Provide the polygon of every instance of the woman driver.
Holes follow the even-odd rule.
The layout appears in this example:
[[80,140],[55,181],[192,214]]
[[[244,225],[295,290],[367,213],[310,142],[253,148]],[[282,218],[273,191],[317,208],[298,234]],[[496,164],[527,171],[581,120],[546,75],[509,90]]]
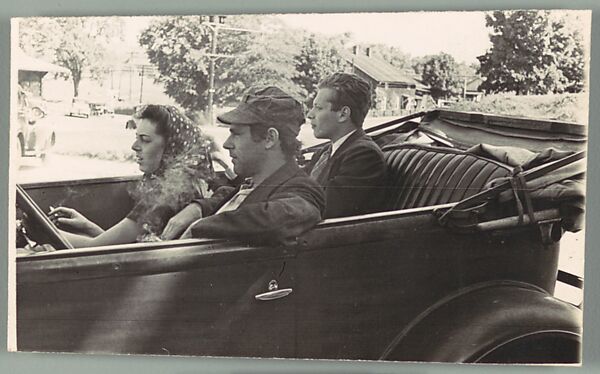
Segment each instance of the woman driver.
[[147,105],[133,115],[137,126],[136,139],[132,146],[139,168],[144,174],[140,182],[131,193],[135,203],[134,208],[124,219],[105,231],[76,210],[64,207],[55,208],[49,213],[51,218],[57,225],[68,240],[76,247],[85,247],[127,243],[152,240],[157,238],[170,218],[195,198],[207,196],[207,182],[214,174],[208,149],[210,142],[189,119],[172,106],[154,105]]

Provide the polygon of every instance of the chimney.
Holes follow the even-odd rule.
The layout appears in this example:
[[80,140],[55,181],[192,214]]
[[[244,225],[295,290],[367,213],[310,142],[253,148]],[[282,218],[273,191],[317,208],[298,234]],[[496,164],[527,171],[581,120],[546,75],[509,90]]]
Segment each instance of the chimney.
[[371,48],[369,47],[367,47],[365,51],[366,56],[369,57],[371,56]]
[[360,47],[358,45],[354,45],[356,46],[353,46],[353,53],[354,55],[358,55],[360,51]]

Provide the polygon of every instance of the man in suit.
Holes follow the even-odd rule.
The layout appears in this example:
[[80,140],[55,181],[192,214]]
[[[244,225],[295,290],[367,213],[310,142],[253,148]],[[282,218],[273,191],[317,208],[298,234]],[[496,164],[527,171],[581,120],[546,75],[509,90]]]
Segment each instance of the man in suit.
[[277,87],[267,87],[246,95],[242,103],[234,109],[217,117],[219,121],[230,126],[230,135],[222,146],[230,152],[235,174],[247,180],[237,188],[225,186],[217,190],[211,198],[195,200],[169,221],[161,237],[167,239],[175,238],[188,226],[182,237],[242,239],[253,242],[282,243],[313,227],[321,220],[325,204],[323,190],[298,165],[295,157],[301,144],[296,138],[304,119],[302,104]]
[[356,75],[345,73],[334,73],[320,82],[313,106],[307,116],[310,121],[315,137],[321,139],[330,139],[329,143],[316,152],[306,169],[325,189],[326,199],[325,218],[363,214],[380,210],[383,201],[386,176],[386,167],[381,150],[377,145],[362,129],[363,122],[371,105],[371,89],[368,83]]

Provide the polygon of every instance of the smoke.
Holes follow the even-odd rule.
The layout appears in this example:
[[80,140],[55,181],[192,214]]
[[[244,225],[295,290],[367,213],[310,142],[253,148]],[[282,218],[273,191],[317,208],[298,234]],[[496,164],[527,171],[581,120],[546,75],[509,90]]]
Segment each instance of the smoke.
[[138,237],[138,241],[157,241],[168,220],[196,198],[209,197],[208,185],[214,174],[211,163],[211,159],[207,150],[207,144],[203,143],[194,148],[191,152],[169,157],[163,161],[164,168],[155,174],[144,176],[142,180],[131,193],[136,205],[134,209],[136,221],[143,226],[143,233]]

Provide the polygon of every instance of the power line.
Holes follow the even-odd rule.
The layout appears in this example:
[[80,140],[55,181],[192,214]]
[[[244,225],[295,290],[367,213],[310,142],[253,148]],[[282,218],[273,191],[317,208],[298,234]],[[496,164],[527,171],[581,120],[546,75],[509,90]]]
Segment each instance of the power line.
[[[235,27],[223,26],[226,16],[209,16],[209,22],[202,23],[211,30],[212,36],[210,53],[201,55],[209,58],[209,82],[207,110],[207,116],[211,124],[214,124],[213,113],[213,106],[215,87],[214,89],[215,66],[215,58],[233,58],[238,56],[234,55],[218,54],[217,51],[217,47],[218,35],[220,30],[231,31],[236,31],[258,33],[263,33],[263,31]],[[218,17],[218,23],[213,21],[215,21],[215,17]]]

